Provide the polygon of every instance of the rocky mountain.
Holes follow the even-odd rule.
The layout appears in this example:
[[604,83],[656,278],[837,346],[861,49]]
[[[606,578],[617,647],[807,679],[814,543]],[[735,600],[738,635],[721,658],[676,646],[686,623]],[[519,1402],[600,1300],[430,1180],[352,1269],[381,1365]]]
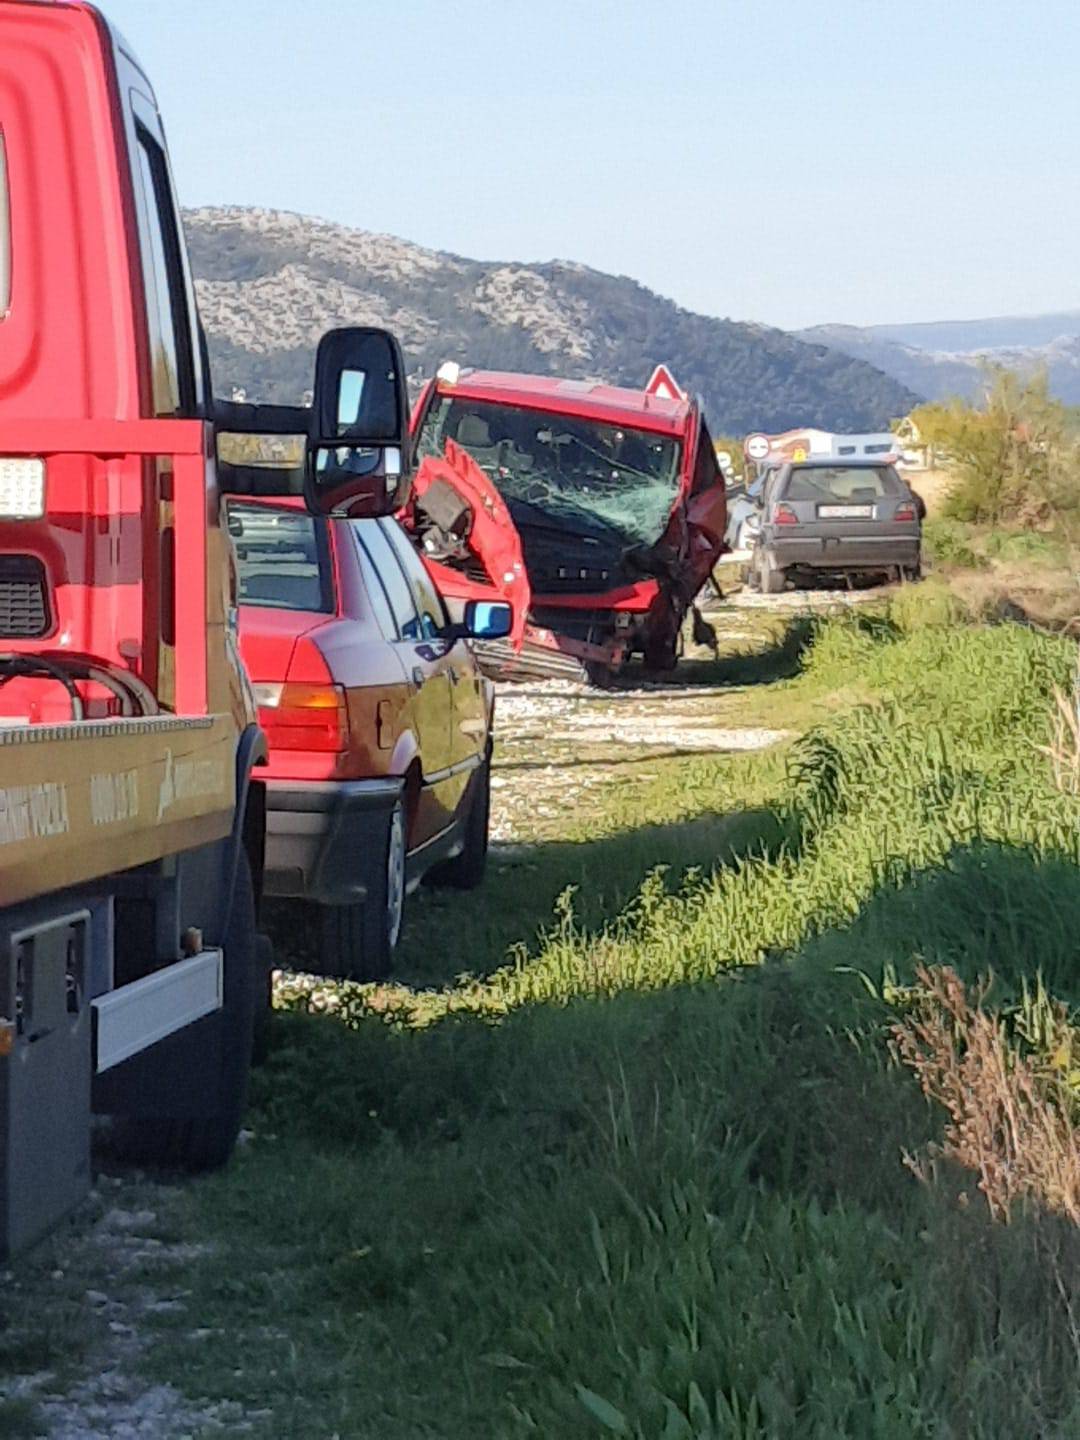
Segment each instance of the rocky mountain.
[[999,317],[985,320],[865,327],[831,324],[817,326],[795,333],[804,341],[825,346],[875,366],[904,385],[934,400],[956,395],[971,399],[980,390],[984,365],[991,363],[1022,371],[1046,368],[1053,393],[1068,404],[1080,404],[1080,312],[1062,312],[1051,315],[1024,317]]
[[1080,335],[1080,309],[1024,316],[999,316],[969,320],[884,324],[870,327],[875,335],[916,349],[967,354],[1001,349],[1012,350],[1044,347],[1062,337]]
[[658,362],[667,362],[683,387],[704,394],[714,432],[743,434],[757,428],[776,432],[802,423],[853,431],[882,428],[917,402],[917,394],[863,361],[771,328],[692,314],[625,277],[608,275],[573,263],[483,263],[423,248],[405,241],[284,212],[234,207],[191,210],[184,218],[218,392],[241,386],[249,398],[295,403],[312,384],[314,344],[324,329],[349,322],[390,325],[401,338],[413,376],[428,376],[445,358],[486,368],[517,369],[640,387]]

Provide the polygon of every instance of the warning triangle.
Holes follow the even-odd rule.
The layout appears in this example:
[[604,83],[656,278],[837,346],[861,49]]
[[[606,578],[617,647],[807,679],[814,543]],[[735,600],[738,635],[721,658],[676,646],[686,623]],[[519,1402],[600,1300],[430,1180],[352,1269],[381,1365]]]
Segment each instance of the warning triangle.
[[645,388],[647,394],[666,399],[675,400],[681,400],[687,397],[678,385],[667,366],[661,364],[656,366]]

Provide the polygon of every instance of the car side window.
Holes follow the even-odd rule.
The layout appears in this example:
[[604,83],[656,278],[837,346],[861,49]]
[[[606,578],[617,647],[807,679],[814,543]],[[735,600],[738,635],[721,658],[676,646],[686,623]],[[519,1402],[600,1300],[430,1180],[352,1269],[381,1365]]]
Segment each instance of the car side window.
[[346,522],[354,545],[362,576],[366,595],[381,632],[387,641],[394,642],[401,638],[396,620],[385,585],[380,574],[361,540],[362,527],[367,526],[373,527],[373,521]]
[[396,521],[388,519],[379,523],[388,541],[393,548],[410,583],[420,615],[423,639],[437,639],[449,622],[442,599],[423,562]]
[[396,626],[397,634],[404,640],[415,641],[424,638],[424,631],[411,588],[384,531],[376,520],[356,522],[355,531],[358,542],[363,548],[380,580]]

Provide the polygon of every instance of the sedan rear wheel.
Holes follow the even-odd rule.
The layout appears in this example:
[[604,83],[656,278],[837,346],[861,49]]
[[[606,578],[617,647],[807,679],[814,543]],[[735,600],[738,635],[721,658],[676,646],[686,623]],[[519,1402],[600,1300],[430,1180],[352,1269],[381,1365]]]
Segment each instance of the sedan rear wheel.
[[[327,907],[323,910],[322,941],[325,974],[360,981],[384,979],[389,973],[402,928],[406,894],[407,833],[404,805],[399,801],[383,825],[381,858],[371,869],[367,899],[361,903]],[[377,833],[371,837],[374,844],[379,844]]]

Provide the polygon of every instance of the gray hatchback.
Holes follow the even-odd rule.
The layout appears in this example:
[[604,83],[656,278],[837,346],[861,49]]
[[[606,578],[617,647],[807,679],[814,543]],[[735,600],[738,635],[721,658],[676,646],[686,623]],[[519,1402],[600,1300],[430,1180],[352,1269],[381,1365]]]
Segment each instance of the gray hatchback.
[[921,562],[921,524],[925,511],[924,503],[906,484],[891,464],[857,461],[812,460],[784,465],[768,476],[760,499],[761,524],[750,575],[765,593],[779,593],[788,579],[834,576],[846,578],[856,575],[919,578]]

